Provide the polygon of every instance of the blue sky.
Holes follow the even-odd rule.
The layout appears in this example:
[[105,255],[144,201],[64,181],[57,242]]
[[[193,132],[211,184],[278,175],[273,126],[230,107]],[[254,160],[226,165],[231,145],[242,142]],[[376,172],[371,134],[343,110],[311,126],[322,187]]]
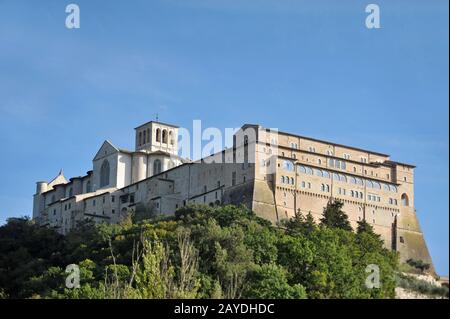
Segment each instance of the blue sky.
[[[448,274],[449,246],[449,186],[448,4],[447,0],[415,1],[345,1],[231,0],[75,1],[81,8],[81,28],[73,31],[65,28],[65,7],[70,1],[38,1],[0,0],[0,177],[0,223],[10,216],[31,215],[35,181],[52,179],[62,167],[67,176],[79,176],[91,168],[91,160],[105,138],[124,148],[133,148],[133,128],[159,114],[160,120],[191,128],[193,119],[201,119],[205,127],[237,127],[245,123],[257,123],[282,130],[391,154],[392,159],[417,164],[415,201],[419,219],[439,274]],[[381,29],[370,30],[365,27],[365,5],[376,2],[381,8]]]

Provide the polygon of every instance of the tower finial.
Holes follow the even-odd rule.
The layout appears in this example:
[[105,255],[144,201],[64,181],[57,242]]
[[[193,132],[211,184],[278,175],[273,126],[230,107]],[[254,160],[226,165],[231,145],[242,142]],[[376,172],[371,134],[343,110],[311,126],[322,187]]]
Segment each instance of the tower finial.
[[156,115],[156,121],[159,121],[159,117],[157,112]]
[[64,168],[61,168],[58,175],[63,175],[64,174],[63,169]]

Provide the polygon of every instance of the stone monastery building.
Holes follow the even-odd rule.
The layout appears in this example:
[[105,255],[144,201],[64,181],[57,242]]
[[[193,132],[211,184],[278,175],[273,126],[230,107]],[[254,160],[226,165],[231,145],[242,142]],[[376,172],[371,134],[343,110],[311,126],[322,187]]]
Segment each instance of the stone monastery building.
[[159,214],[173,214],[177,208],[193,203],[204,203],[209,205],[244,204],[260,216],[274,222],[291,217],[298,211],[304,214],[311,212],[318,222],[321,217],[323,209],[331,198],[340,199],[344,204],[343,210],[347,213],[354,229],[358,220],[366,219],[384,239],[386,247],[399,251],[403,261],[412,258],[431,263],[431,259],[419,225],[414,206],[414,165],[392,161],[389,155],[278,131],[271,131],[258,125],[246,124],[235,133],[233,147],[197,161],[181,158],[178,154],[178,126],[152,121],[136,127],[135,150],[131,151],[118,148],[108,141],[104,142],[93,159],[93,169],[83,176],[66,179],[61,171],[51,182],[37,182],[37,190],[34,196],[33,217],[38,223],[55,228],[64,235],[81,220],[91,219],[97,222],[117,223],[131,210],[143,209]]

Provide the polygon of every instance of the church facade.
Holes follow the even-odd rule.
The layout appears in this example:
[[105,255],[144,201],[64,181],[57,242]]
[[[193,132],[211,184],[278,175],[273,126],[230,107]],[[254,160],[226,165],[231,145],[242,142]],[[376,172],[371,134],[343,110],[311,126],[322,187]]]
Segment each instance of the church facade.
[[294,216],[295,212],[311,213],[319,222],[323,209],[332,198],[341,200],[353,228],[363,219],[370,223],[385,242],[386,247],[399,251],[402,260],[413,258],[432,263],[419,223],[414,205],[414,165],[391,160],[389,155],[279,131],[272,131],[258,125],[246,124],[235,133],[233,147],[194,162],[178,155],[178,126],[152,121],[135,128],[135,151],[118,148],[108,141],[103,143],[93,160],[93,169],[83,176],[66,179],[62,172],[49,182],[43,181],[38,182],[33,205],[33,218],[42,225],[54,227],[62,234],[66,234],[82,220],[90,219],[96,222],[118,223],[130,211],[146,210],[158,214],[173,214],[178,208],[194,203],[213,205],[232,204],[244,204],[258,215],[275,223]]

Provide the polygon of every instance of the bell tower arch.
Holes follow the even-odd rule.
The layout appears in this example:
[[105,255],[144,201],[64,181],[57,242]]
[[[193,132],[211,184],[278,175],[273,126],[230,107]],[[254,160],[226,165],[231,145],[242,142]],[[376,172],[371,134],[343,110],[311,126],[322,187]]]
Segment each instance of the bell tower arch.
[[135,150],[140,151],[144,150],[150,152],[161,151],[176,155],[178,151],[178,126],[173,125],[156,121],[151,121],[135,128]]

